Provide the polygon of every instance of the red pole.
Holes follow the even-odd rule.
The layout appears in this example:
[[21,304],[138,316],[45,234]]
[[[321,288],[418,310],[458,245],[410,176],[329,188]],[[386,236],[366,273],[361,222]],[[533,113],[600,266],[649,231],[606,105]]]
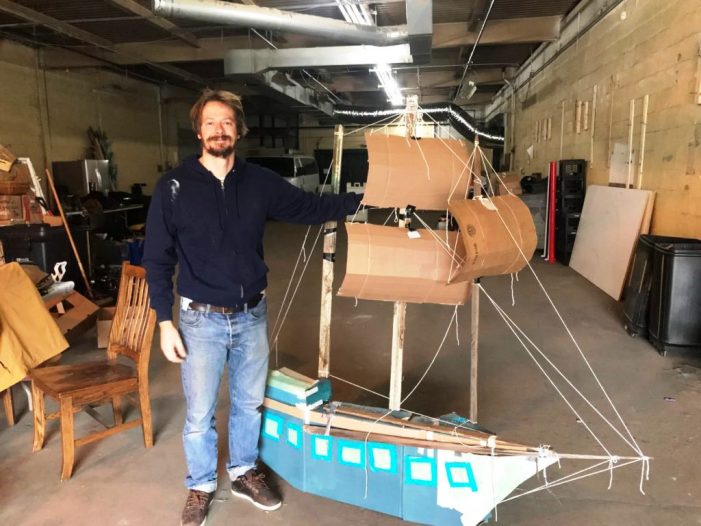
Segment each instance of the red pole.
[[550,186],[549,184],[550,195],[549,199],[550,205],[548,212],[548,227],[549,231],[548,242],[548,255],[547,260],[550,264],[555,263],[555,224],[556,202],[556,189],[557,167],[557,163],[551,160],[550,165]]

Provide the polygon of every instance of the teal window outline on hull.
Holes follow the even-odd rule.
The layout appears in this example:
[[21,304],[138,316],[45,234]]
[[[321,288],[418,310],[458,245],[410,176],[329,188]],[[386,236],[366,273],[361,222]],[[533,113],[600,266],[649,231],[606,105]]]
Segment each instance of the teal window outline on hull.
[[[285,434],[286,438],[286,442],[291,446],[298,449],[302,446],[303,431],[300,425],[295,423],[289,422],[287,425],[287,429]],[[295,441],[292,440],[291,436],[295,436]]]
[[[405,482],[408,484],[418,485],[435,487],[437,484],[437,473],[436,460],[432,458],[416,456],[407,456],[405,459]],[[430,468],[430,479],[420,478],[415,478],[412,467],[419,464],[428,464]]]
[[[338,460],[339,464],[355,467],[365,467],[365,453],[364,444],[360,444],[352,440],[338,440],[337,443]],[[356,462],[347,460],[343,458],[343,453],[350,450],[357,451],[359,455],[359,460]]]
[[[265,413],[263,420],[262,431],[262,435],[273,440],[278,441],[280,440],[281,434],[284,427],[284,419],[280,416],[268,413]],[[273,432],[270,426],[273,424],[276,426]]]
[[[381,473],[390,473],[392,474],[397,473],[398,468],[397,455],[397,446],[391,444],[373,443],[368,443],[368,448],[369,464],[371,471]],[[390,464],[388,468],[379,467],[375,454],[376,451],[387,451],[389,454],[389,460]]]
[[[449,484],[452,488],[469,488],[474,492],[479,492],[478,487],[471,464],[468,462],[447,462],[445,465],[446,472]],[[453,470],[464,470],[464,474],[467,482],[458,481],[454,478],[456,474]]]
[[[333,438],[324,436],[313,435],[311,442],[311,452],[312,458],[319,460],[330,461],[332,460],[333,442]],[[326,454],[319,454],[317,445],[321,442],[327,443],[327,449]]]

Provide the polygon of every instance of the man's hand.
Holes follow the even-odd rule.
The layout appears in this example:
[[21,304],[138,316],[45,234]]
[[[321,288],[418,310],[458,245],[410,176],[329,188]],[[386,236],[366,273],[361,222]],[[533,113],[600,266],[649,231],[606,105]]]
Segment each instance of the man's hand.
[[187,353],[179,333],[179,332],[171,320],[159,322],[160,332],[160,342],[161,350],[169,362],[180,363],[185,360]]

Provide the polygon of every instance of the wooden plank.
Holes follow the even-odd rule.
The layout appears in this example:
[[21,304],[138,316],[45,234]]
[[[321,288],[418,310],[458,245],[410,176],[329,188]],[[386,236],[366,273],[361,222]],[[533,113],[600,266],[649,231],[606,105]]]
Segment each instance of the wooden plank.
[[389,425],[378,422],[357,419],[339,415],[327,415],[313,411],[306,413],[300,409],[265,397],[264,406],[283,413],[319,426],[326,426],[331,420],[331,427],[359,432],[424,440],[431,440],[442,443],[464,444],[479,445],[485,439],[452,436],[435,432],[403,428],[393,425]]
[[392,342],[391,357],[390,389],[389,398],[389,408],[392,410],[399,410],[401,406],[402,374],[403,374],[403,355],[405,335],[406,313],[406,302],[395,302],[393,310]]
[[600,288],[616,300],[620,299],[631,259],[651,197],[649,191],[592,185],[588,187],[570,263],[570,267]]
[[[319,355],[318,374],[319,378],[328,378],[330,366],[331,326],[333,291],[334,264],[338,221],[329,221],[324,224],[324,237],[322,271],[321,304],[319,341]],[[333,194],[338,194],[340,184],[344,129],[342,125],[336,125],[334,131],[334,150],[331,185]]]
[[141,418],[111,427],[104,430],[97,432],[91,434],[76,440],[75,441],[75,446],[78,447],[85,445],[112,435],[141,425]]
[[[391,437],[384,435],[374,435],[369,439],[367,433],[333,429],[327,434],[330,436],[364,442],[368,440],[376,442],[430,449],[438,449],[457,451],[465,453],[484,454],[492,455],[492,449],[484,446],[472,446],[465,444],[455,444],[445,443],[437,444],[431,441],[406,438]],[[519,448],[513,449],[499,448],[494,450],[495,456],[506,455],[512,455],[528,453],[533,451],[526,448]],[[313,426],[308,425],[304,427],[304,432],[316,435],[327,435],[325,427]]]

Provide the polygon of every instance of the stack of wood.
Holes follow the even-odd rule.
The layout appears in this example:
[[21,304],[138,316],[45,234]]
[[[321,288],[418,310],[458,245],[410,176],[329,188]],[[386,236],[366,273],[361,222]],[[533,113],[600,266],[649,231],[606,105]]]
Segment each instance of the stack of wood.
[[19,223],[42,223],[42,212],[32,188],[32,181],[28,166],[18,160],[10,150],[0,145],[0,226]]

